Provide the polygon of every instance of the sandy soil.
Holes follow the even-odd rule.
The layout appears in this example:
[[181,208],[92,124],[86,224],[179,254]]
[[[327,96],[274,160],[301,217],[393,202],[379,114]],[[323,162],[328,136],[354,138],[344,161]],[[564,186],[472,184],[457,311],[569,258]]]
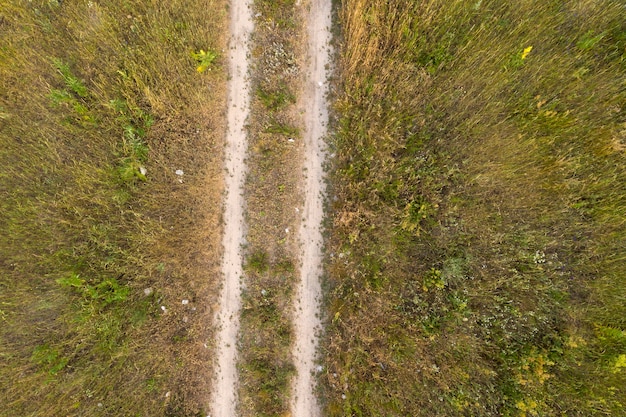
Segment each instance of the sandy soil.
[[243,189],[245,174],[245,159],[247,148],[245,122],[249,114],[250,100],[250,87],[248,75],[248,45],[253,26],[249,0],[233,0],[230,7],[231,19],[230,27],[231,37],[229,48],[230,78],[228,88],[228,127],[225,154],[226,179],[225,183],[226,193],[224,212],[223,259],[222,263],[223,281],[216,320],[219,326],[216,349],[217,357],[215,372],[214,388],[210,404],[211,417],[232,417],[236,415],[237,399],[237,343],[239,324],[240,298],[242,281],[242,247],[245,237],[243,209],[244,209]]
[[292,388],[292,416],[297,417],[320,416],[321,412],[315,393],[316,380],[315,375],[315,362],[321,323],[320,314],[323,237],[321,231],[325,190],[323,163],[326,156],[326,152],[323,139],[327,132],[328,112],[327,98],[328,88],[328,67],[330,52],[331,0],[311,0],[306,20],[308,27],[308,51],[304,95],[301,102],[303,106],[305,127],[304,139],[305,143],[304,179],[305,199],[303,218],[300,230],[300,240],[302,247],[301,281],[297,287],[294,320],[296,337],[294,351],[294,362],[297,372]]

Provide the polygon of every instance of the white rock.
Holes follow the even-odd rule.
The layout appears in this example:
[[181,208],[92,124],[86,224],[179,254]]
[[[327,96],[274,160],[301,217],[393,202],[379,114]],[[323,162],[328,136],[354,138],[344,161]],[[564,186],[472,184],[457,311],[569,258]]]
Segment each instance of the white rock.
[[146,297],[147,296],[148,296],[152,294],[153,293],[153,289],[150,287],[146,288],[143,291]]
[[288,228],[286,228],[285,231],[285,233],[289,233],[290,229]]
[[162,306],[160,307],[163,312],[166,312],[166,307],[164,306]]
[[139,168],[140,173],[145,176],[147,173],[147,169],[145,167],[141,166]]
[[189,304],[189,300],[185,299],[183,299],[182,302],[183,305],[187,305]]
[[294,140],[296,139],[290,138],[289,137],[288,142],[292,143],[296,141]]
[[176,175],[180,176],[184,175],[184,171],[180,169],[177,169],[175,172]]

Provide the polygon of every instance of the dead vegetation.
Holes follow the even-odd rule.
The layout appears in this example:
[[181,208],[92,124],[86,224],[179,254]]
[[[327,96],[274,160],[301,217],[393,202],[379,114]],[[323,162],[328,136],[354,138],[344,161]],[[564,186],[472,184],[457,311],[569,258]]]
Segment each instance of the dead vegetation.
[[[3,197],[0,203],[0,321],[0,395],[3,399],[2,415],[202,415],[208,397],[211,351],[211,306],[219,273],[224,84],[226,79],[220,52],[224,46],[226,9],[223,2],[174,1],[170,2],[2,1],[0,7],[0,187]],[[205,57],[199,50],[217,51],[217,58],[199,72]]]
[[301,122],[296,105],[301,86],[302,50],[303,37],[300,7],[290,0],[276,2],[261,0],[253,3],[256,16],[252,50],[252,83],[253,93],[249,131],[248,177],[245,185],[247,234],[245,257],[246,282],[242,302],[240,362],[240,411],[243,416],[282,415],[288,411],[290,381],[294,371],[292,360],[293,329],[291,321],[293,292],[299,266],[298,230],[302,206],[302,194],[300,188],[302,159]]
[[624,169],[624,72],[626,39],[622,4],[612,1],[505,2],[501,0],[400,2],[345,0],[342,4],[339,21],[342,31],[340,67],[341,93],[336,103],[339,130],[335,138],[336,160],[331,182],[334,198],[329,250],[328,332],[324,348],[326,414],[330,416],[448,416],[623,415],[624,407],[626,333],[623,297],[626,176]]

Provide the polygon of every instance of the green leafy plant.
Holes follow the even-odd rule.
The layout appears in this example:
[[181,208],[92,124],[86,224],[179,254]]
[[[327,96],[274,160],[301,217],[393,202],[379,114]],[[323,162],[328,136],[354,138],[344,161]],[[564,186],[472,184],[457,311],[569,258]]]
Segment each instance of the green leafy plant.
[[217,53],[209,49],[209,50],[205,51],[201,49],[199,52],[192,52],[191,57],[195,60],[197,64],[196,71],[200,73],[205,71],[210,68],[213,63],[218,56]]
[[73,273],[70,276],[58,279],[56,282],[62,286],[70,288],[82,295],[86,302],[99,307],[105,307],[111,304],[124,301],[128,298],[129,290],[128,286],[120,285],[115,278],[108,278],[94,284],[90,284],[87,280],[83,279],[79,274]]
[[46,343],[38,346],[33,351],[31,357],[31,361],[43,368],[49,375],[56,375],[67,366],[69,360],[61,355],[58,350],[57,350]]

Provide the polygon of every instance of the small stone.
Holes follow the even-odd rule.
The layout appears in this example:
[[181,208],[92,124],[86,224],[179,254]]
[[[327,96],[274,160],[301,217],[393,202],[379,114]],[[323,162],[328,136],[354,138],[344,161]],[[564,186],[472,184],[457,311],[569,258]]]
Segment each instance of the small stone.
[[180,169],[177,169],[175,172],[175,174],[179,176],[183,176],[184,175],[184,171]]
[[165,398],[169,398],[171,394],[172,393],[168,391],[167,393],[166,391]]
[[160,307],[163,312],[166,312],[166,307],[164,306],[162,306]]
[[183,305],[187,305],[189,304],[189,300],[185,299],[183,299],[182,302]]
[[285,231],[285,233],[289,233],[290,229],[288,228],[286,228]]
[[344,401],[346,399],[346,395],[344,394],[342,394],[341,397]]
[[188,322],[188,318],[187,316],[183,316],[182,320],[185,324],[186,323]]
[[146,288],[143,291],[146,297],[147,296],[148,296],[152,294],[153,293],[153,289],[150,287]]
[[319,365],[316,368],[316,370],[318,373],[323,371],[323,366]]
[[98,403],[97,405],[99,408],[103,407],[103,404],[102,403]]
[[139,168],[140,173],[145,176],[147,173],[147,169],[145,167],[141,166]]
[[288,142],[292,143],[296,141],[294,140],[296,139],[290,138],[289,137]]
[[318,82],[318,85],[319,87],[323,86],[323,82]]
[[299,213],[300,212],[299,208],[296,207],[295,209],[296,213]]
[[261,289],[261,293],[263,297],[267,296],[268,293],[267,290],[263,289],[262,291]]

